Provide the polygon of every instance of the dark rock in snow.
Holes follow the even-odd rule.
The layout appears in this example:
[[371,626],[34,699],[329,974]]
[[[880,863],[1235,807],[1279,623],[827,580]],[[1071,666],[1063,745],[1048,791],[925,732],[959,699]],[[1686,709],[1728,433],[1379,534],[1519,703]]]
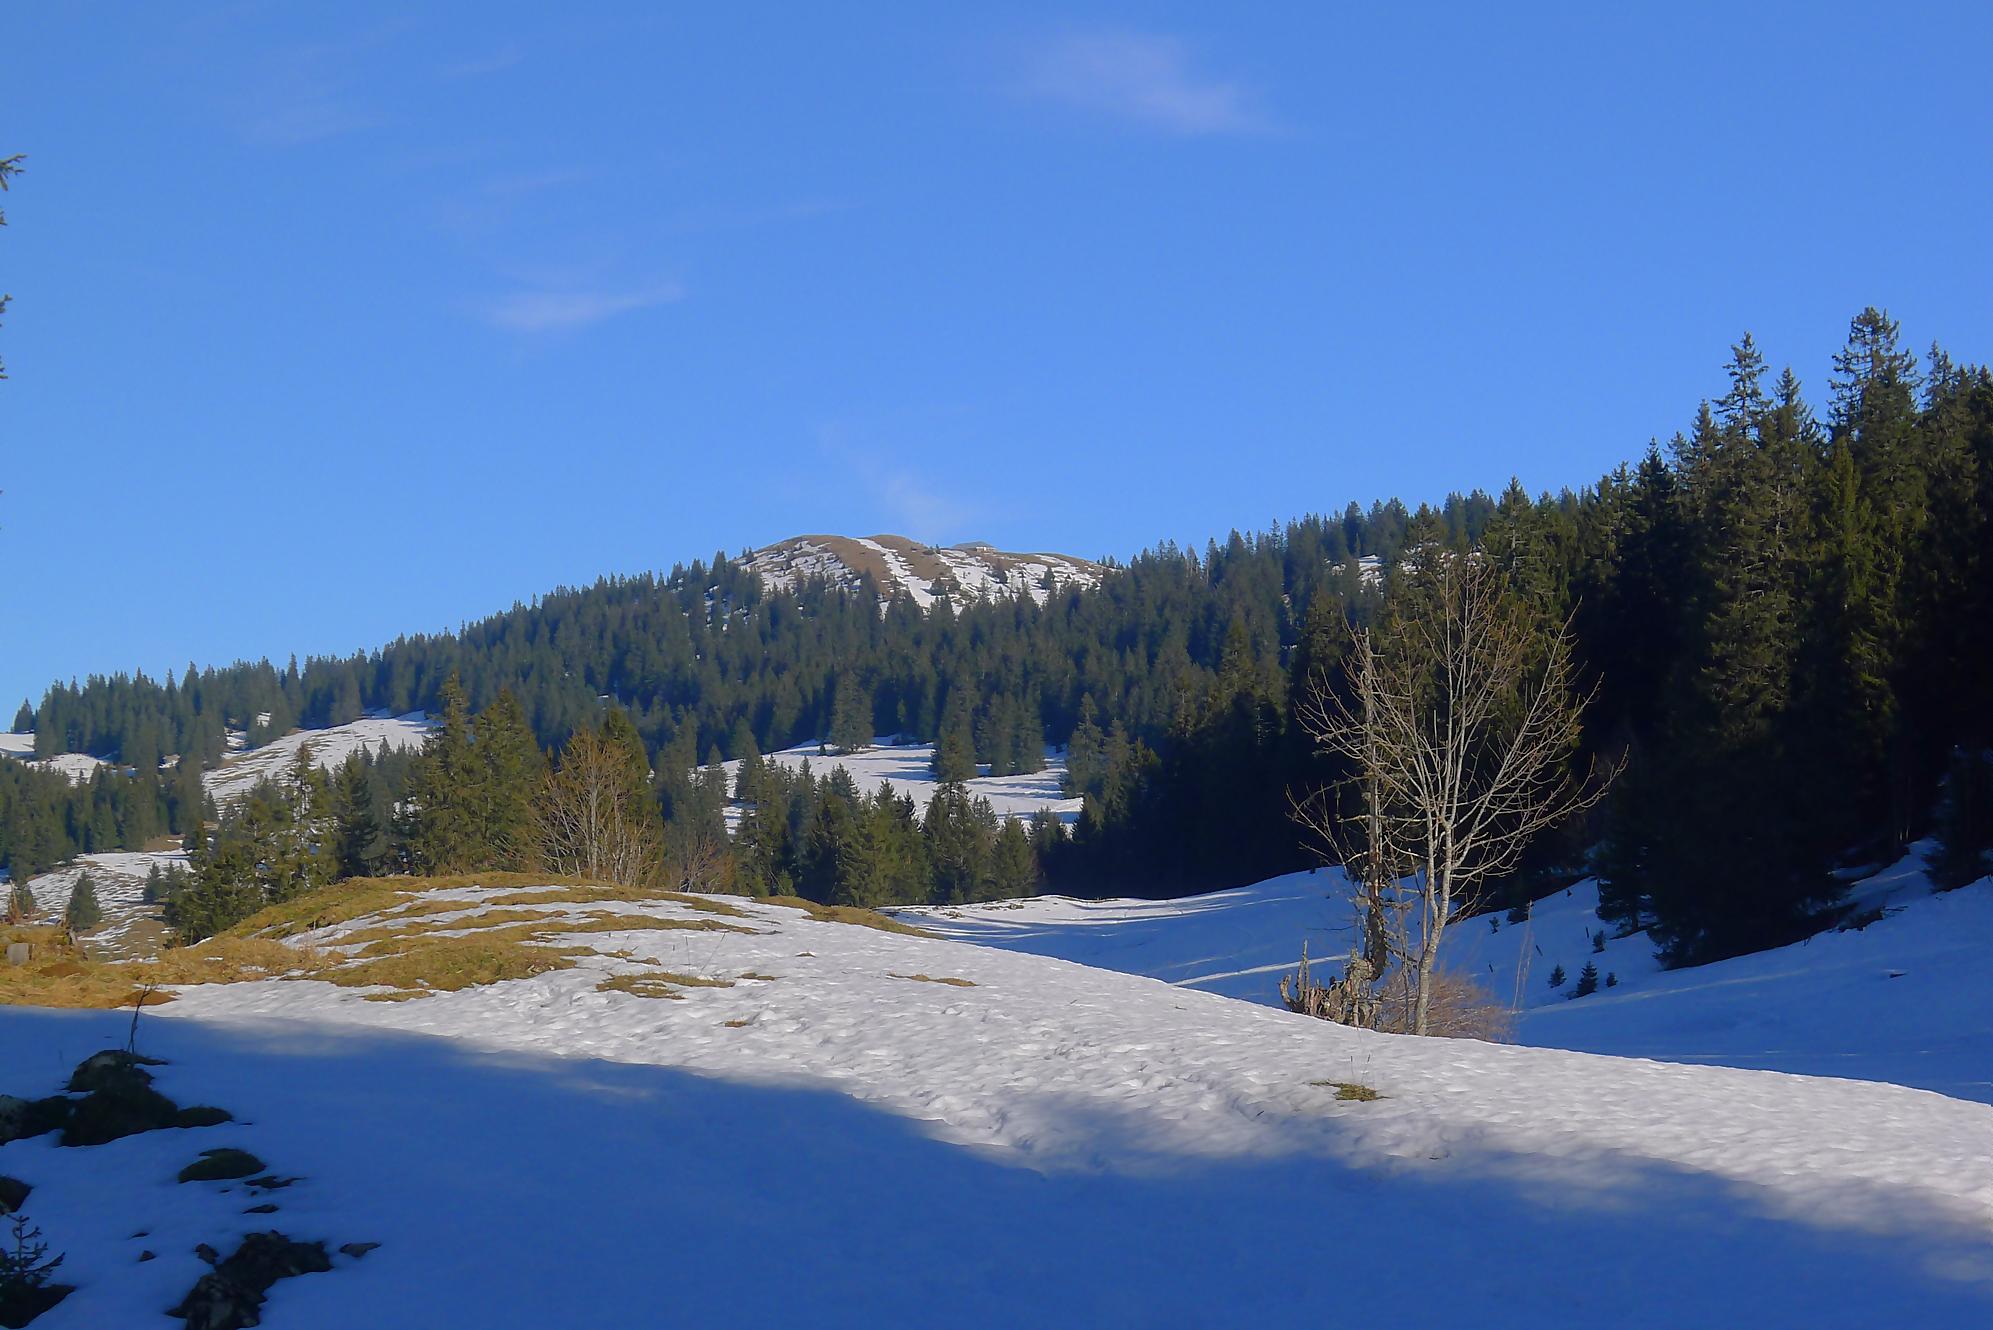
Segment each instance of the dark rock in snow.
[[245,1208],[244,1214],[265,1214],[277,1212],[278,1207],[270,1203],[265,1203]]
[[117,1050],[105,1050],[87,1057],[74,1071],[67,1087],[70,1093],[86,1093],[149,1085],[152,1077],[143,1067],[165,1065],[161,1060]]
[[8,1214],[20,1209],[27,1196],[32,1190],[31,1185],[8,1176],[0,1176],[0,1214]]
[[156,1259],[156,1253],[148,1249],[149,1250],[142,1250],[137,1259],[139,1263],[144,1263]]
[[[280,1232],[249,1234],[234,1254],[216,1264],[168,1314],[185,1319],[189,1330],[234,1330],[261,1325],[260,1311],[270,1287],[280,1279],[332,1269],[322,1242],[296,1242]],[[208,1260],[212,1248],[196,1248]]]
[[218,1148],[203,1151],[200,1159],[182,1169],[178,1175],[179,1182],[218,1181],[242,1178],[266,1168],[262,1161],[246,1151],[233,1148]]
[[362,1258],[370,1252],[380,1247],[380,1242],[351,1242],[341,1245],[340,1252],[356,1259]]

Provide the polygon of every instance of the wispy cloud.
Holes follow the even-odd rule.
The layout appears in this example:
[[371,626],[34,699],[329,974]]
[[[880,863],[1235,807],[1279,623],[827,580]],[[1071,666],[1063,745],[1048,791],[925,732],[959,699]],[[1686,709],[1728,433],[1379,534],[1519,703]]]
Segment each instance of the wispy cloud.
[[1016,85],[1020,96],[1055,103],[1171,133],[1194,136],[1259,134],[1279,128],[1255,88],[1198,71],[1188,45],[1171,36],[1127,31],[1068,33],[1040,45],[1028,53]]
[[531,334],[577,330],[624,314],[672,303],[682,298],[682,289],[675,284],[663,283],[638,288],[573,290],[528,290],[511,293],[480,305],[477,311],[489,324],[504,331]]
[[898,457],[908,450],[896,442],[912,428],[928,435],[957,412],[918,411],[893,413],[889,419],[860,425],[842,421],[817,426],[817,449],[861,489],[848,501],[856,512],[870,507],[893,532],[919,540],[937,542],[959,540],[979,511],[976,504],[962,500],[902,463]]
[[405,24],[398,21],[353,34],[335,42],[295,45],[268,51],[258,60],[256,72],[241,96],[240,131],[248,142],[262,146],[286,148],[307,145],[382,125],[387,119],[374,101],[357,90],[366,78],[366,66],[398,36]]

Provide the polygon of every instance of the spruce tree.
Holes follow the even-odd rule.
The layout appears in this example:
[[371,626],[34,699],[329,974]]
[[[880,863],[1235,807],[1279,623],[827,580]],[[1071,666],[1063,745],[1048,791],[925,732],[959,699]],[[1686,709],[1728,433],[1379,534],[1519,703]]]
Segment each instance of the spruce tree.
[[944,784],[960,784],[976,778],[977,770],[974,751],[966,723],[949,724],[938,736],[931,761],[931,767],[938,781]]
[[533,803],[544,777],[544,758],[536,744],[523,711],[510,689],[504,689],[472,722],[475,792],[476,838],[484,864],[501,870],[524,871],[536,860]]
[[1032,839],[1021,820],[1013,817],[1003,819],[991,853],[990,876],[993,896],[998,899],[1011,899],[1035,895],[1041,883],[1038,859],[1032,844]]
[[1597,991],[1599,984],[1599,975],[1595,965],[1591,961],[1586,961],[1570,996],[1574,999],[1592,994]]
[[850,754],[871,747],[874,735],[871,700],[861,687],[855,673],[843,670],[839,675],[835,688],[829,735],[830,746],[836,752]]
[[65,910],[64,922],[74,932],[85,932],[97,927],[102,921],[102,911],[96,895],[94,882],[89,873],[85,871],[78,876]]
[[389,861],[392,851],[378,808],[380,802],[371,770],[363,755],[355,752],[342,764],[332,790],[334,829],[333,837],[339,877],[367,877],[377,875]]
[[473,750],[468,705],[458,676],[453,673],[443,685],[441,726],[427,741],[409,772],[408,797],[411,809],[408,843],[416,865],[426,873],[462,872],[479,865],[484,851],[478,840],[478,770]]
[[34,896],[25,878],[14,882],[10,890],[7,914],[9,923],[20,924],[33,918],[38,910]]

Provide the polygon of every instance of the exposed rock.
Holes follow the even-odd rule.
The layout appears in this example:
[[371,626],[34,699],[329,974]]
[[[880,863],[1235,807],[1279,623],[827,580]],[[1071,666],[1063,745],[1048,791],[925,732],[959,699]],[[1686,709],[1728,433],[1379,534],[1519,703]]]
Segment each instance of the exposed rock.
[[0,1214],[8,1214],[20,1209],[27,1196],[32,1190],[31,1185],[8,1176],[0,1176]]
[[40,1135],[60,1127],[67,1119],[71,1109],[70,1101],[59,1096],[31,1101],[8,1095],[0,1095],[0,1146],[10,1141]]
[[99,1145],[131,1135],[178,1125],[179,1109],[171,1100],[149,1086],[149,1078],[114,1080],[71,1103],[62,1131],[61,1145],[73,1147]]
[[137,1259],[139,1263],[147,1262],[156,1259],[156,1253],[148,1249],[149,1250],[142,1250]]
[[[235,1330],[260,1325],[260,1310],[270,1287],[280,1279],[332,1269],[322,1242],[299,1243],[275,1231],[248,1235],[234,1254],[218,1262],[168,1314],[186,1319],[188,1330]],[[212,1262],[213,1249],[202,1246],[195,1251]]]
[[185,1128],[192,1128],[219,1125],[233,1121],[233,1117],[227,1110],[212,1106],[199,1105],[179,1110],[173,1126]]
[[149,1085],[152,1077],[143,1068],[165,1064],[160,1060],[119,1050],[105,1050],[89,1056],[74,1070],[67,1087],[69,1092],[82,1093]]
[[0,1326],[10,1330],[20,1330],[48,1310],[58,1304],[73,1290],[73,1286],[50,1284],[33,1287],[12,1287],[0,1291]]
[[340,1246],[339,1251],[355,1259],[359,1259],[381,1246],[379,1242],[350,1242]]
[[275,1190],[289,1187],[301,1179],[295,1177],[281,1178],[271,1175],[266,1175],[262,1177],[249,1179],[245,1185],[265,1190]]
[[268,1202],[245,1208],[244,1214],[263,1214],[274,1213],[280,1208],[273,1204]]
[[178,1175],[179,1182],[216,1181],[244,1178],[265,1168],[261,1160],[245,1151],[233,1148],[218,1148],[203,1151],[200,1159],[182,1169]]

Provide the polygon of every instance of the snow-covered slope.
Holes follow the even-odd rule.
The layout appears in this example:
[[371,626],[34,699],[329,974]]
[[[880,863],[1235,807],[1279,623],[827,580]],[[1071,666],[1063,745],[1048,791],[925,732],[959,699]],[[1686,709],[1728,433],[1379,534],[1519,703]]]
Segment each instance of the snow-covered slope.
[[[420,747],[435,726],[421,710],[398,716],[380,710],[353,722],[322,729],[293,731],[251,751],[242,745],[242,731],[231,731],[227,755],[220,766],[202,774],[203,787],[220,804],[241,798],[261,780],[281,774],[293,764],[300,749],[309,747],[314,766],[330,771],[361,747],[373,752],[385,744],[392,750]],[[77,783],[87,782],[97,769],[115,765],[105,759],[78,753],[60,753],[42,761],[33,761],[34,734],[0,734],[0,756],[26,761],[32,766],[61,772]]]
[[957,607],[974,600],[1027,595],[1042,605],[1055,585],[1066,588],[1096,586],[1106,571],[1099,563],[1060,554],[1003,552],[978,542],[948,547],[925,545],[894,534],[860,538],[806,534],[746,553],[741,563],[773,588],[785,588],[818,576],[855,589],[866,573],[889,595],[904,591],[925,609],[937,600],[936,587]]
[[415,711],[397,717],[381,711],[355,721],[324,729],[294,731],[264,745],[226,758],[220,766],[203,774],[203,787],[221,805],[245,796],[260,781],[278,776],[295,764],[299,751],[308,748],[313,765],[326,770],[334,769],[358,750],[378,751],[384,743],[391,751],[421,747],[434,727],[423,712]]
[[105,759],[81,753],[61,753],[42,760],[34,760],[35,734],[30,732],[0,734],[0,757],[21,761],[32,767],[65,775],[74,783],[83,784],[90,780],[98,769],[114,765]]
[[27,885],[34,896],[39,919],[51,922],[61,919],[78,879],[87,871],[102,915],[102,925],[86,935],[93,955],[111,956],[150,951],[164,932],[160,909],[143,901],[144,884],[151,870],[187,866],[188,854],[177,850],[154,852],[118,851],[82,855],[64,866],[30,879]]
[[[1852,896],[1859,909],[1884,909],[1883,917],[1858,931],[1828,932],[1789,947],[1693,968],[1662,971],[1644,934],[1614,938],[1596,916],[1597,886],[1589,881],[1537,903],[1528,924],[1510,924],[1502,913],[1465,920],[1448,930],[1443,963],[1476,976],[1500,1001],[1517,1003],[1519,1042],[1582,1051],[1896,1082],[1993,1104],[1993,932],[1993,881],[1933,896],[1914,855],[1858,885]],[[1292,969],[1304,939],[1312,956],[1333,965],[1349,949],[1347,890],[1338,871],[1281,877],[1232,891],[1170,901],[1083,901],[1054,897],[962,907],[927,907],[898,911],[899,916],[962,940],[1119,969],[1277,1006],[1279,975]],[[1586,963],[1595,963],[1601,988],[1585,998],[1571,997]],[[1548,978],[1561,965],[1566,982],[1552,989]]]
[[[939,783],[932,772],[933,744],[893,745],[882,738],[874,747],[853,753],[824,755],[815,743],[771,753],[764,758],[795,770],[807,762],[818,779],[841,767],[848,772],[860,793],[869,795],[888,782],[899,795],[910,797],[923,814]],[[1047,748],[1045,768],[1037,773],[996,777],[981,775],[965,784],[972,797],[987,799],[1000,817],[1029,818],[1042,810],[1070,823],[1078,818],[1083,800],[1065,797],[1061,790],[1066,763],[1062,751]],[[738,772],[738,760],[724,763],[730,787]]]
[[[287,1327],[692,1324],[1167,1326],[1314,1324],[1709,1326],[1978,1325],[1993,1315],[1993,1109],[1900,1087],[1370,1034],[1106,969],[813,919],[783,907],[735,901],[731,919],[669,901],[512,906],[570,919],[582,908],[630,915],[630,928],[562,936],[585,951],[572,969],[392,1003],[304,978],[193,988],[140,1027],[140,1048],[171,1059],[158,1083],[179,1102],[222,1103],[242,1122],[65,1151],[42,1138],[0,1147],[0,1170],[37,1184],[28,1209],[61,1250],[80,1290],[45,1320],[47,1328],[150,1325],[203,1270],[190,1248],[274,1226],[294,1236],[384,1243],[363,1260],[277,1285],[265,1321]],[[45,1093],[92,1047],[124,1042],[126,1016],[0,1010],[0,1089]],[[169,1180],[198,1149],[247,1147],[298,1184],[271,1195],[277,1214],[241,1214],[252,1197]],[[599,984],[660,966],[709,984],[649,998]],[[390,920],[375,915],[290,939],[323,950]],[[1370,1103],[1339,1098],[1337,1081],[1375,1089]],[[468,889],[441,897],[473,908],[494,893]]]

